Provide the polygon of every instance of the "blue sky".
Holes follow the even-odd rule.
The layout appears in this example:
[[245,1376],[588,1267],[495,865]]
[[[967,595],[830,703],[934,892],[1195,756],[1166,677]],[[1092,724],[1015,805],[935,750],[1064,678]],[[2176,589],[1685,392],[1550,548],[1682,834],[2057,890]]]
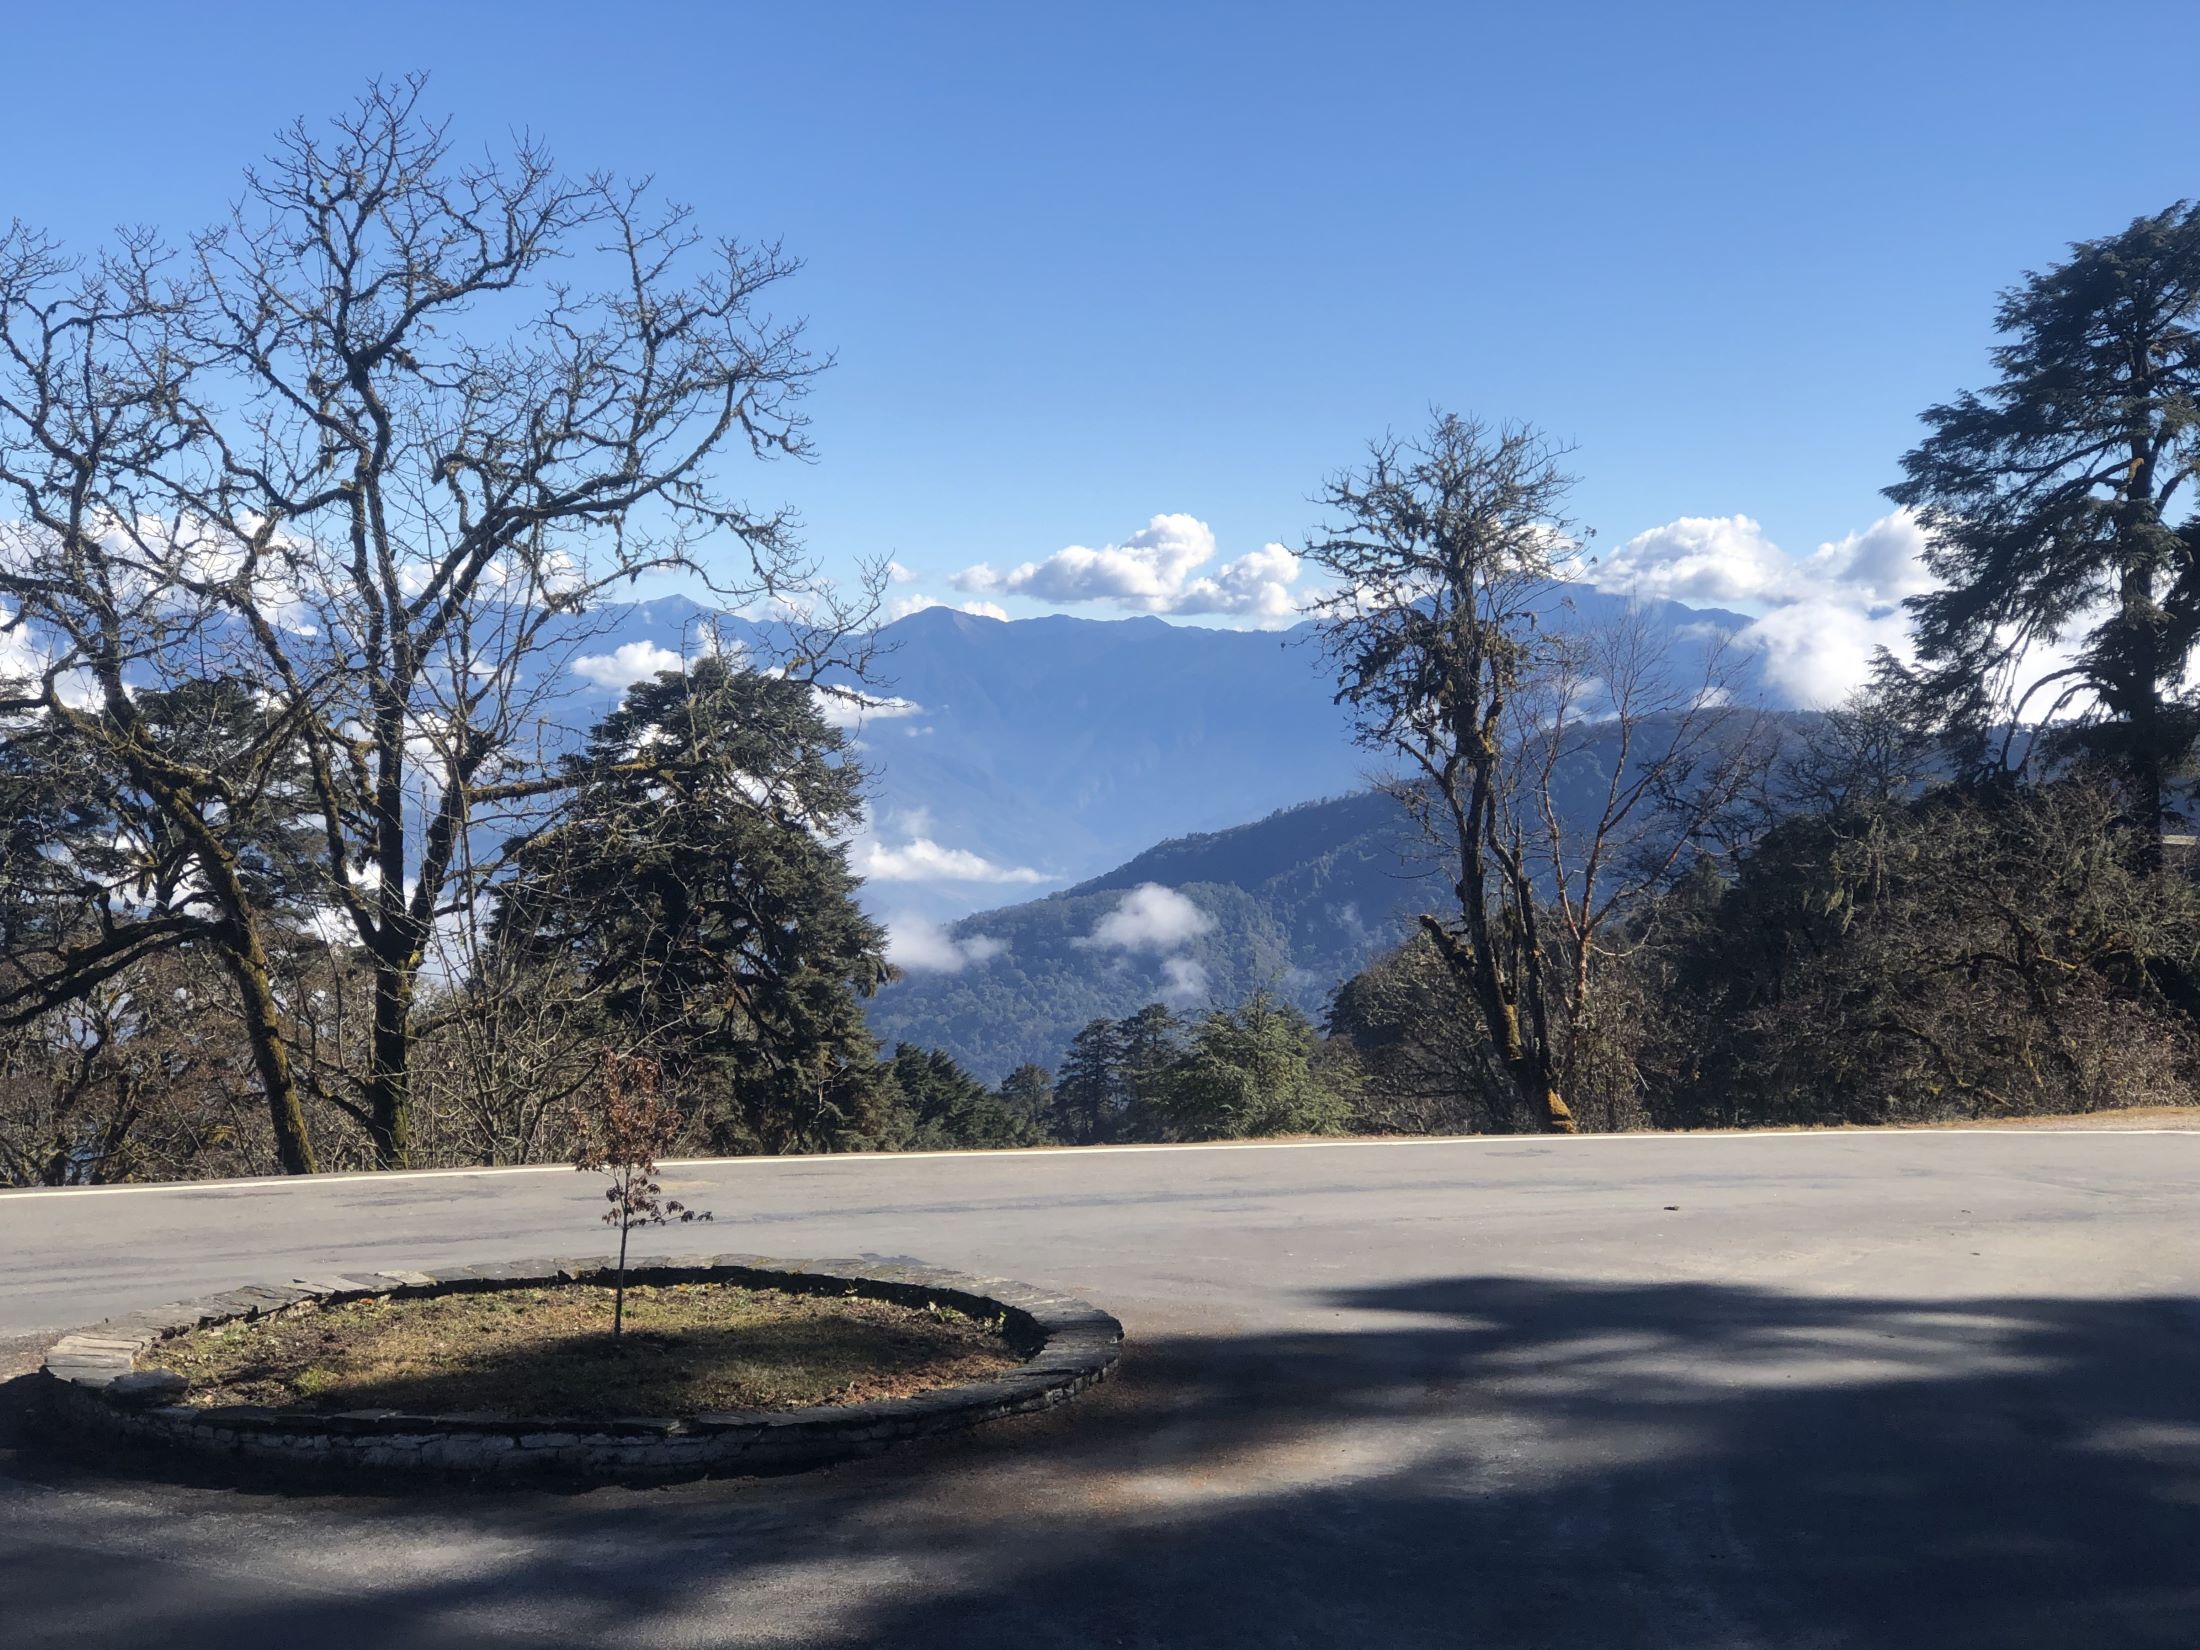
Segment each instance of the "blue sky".
[[[1210,527],[1216,564],[1305,533],[1314,485],[1384,427],[1412,428],[1432,403],[1535,422],[1578,443],[1579,513],[1609,547],[1683,517],[1753,517],[1743,561],[1775,543],[1798,558],[1869,525],[1922,405],[1982,378],[1994,291],[2061,248],[2200,189],[2200,108],[2190,94],[2200,7],[1941,5],[490,6],[21,7],[7,25],[16,73],[0,109],[0,209],[87,243],[124,220],[182,229],[215,213],[279,124],[337,108],[370,72],[432,71],[431,99],[472,142],[531,126],[571,165],[652,172],[711,226],[783,241],[809,263],[795,298],[839,363],[813,400],[820,463],[755,479],[756,497],[797,501],[827,561],[888,552],[924,576],[904,590],[963,600],[946,575],[1124,541],[1166,512]],[[1683,579],[1666,556],[1654,587],[1692,599],[1737,599],[1725,563]]]

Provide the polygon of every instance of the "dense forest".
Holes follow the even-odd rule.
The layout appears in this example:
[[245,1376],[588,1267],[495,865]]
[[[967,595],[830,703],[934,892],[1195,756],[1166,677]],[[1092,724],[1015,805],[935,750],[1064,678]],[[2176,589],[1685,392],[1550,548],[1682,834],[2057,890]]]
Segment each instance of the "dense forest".
[[[410,84],[374,87],[328,136],[295,127],[227,223],[174,246],[138,232],[87,261],[20,225],[0,233],[0,1180],[22,1185],[563,1158],[605,1070],[640,1060],[681,1114],[681,1150],[768,1153],[1383,1132],[1897,1121],[2191,1101],[2200,1005],[2200,900],[2187,832],[2200,708],[2186,681],[2199,631],[2200,212],[2183,204],[2091,243],[2003,296],[1991,384],[1932,407],[1889,495],[1923,527],[1934,588],[1907,603],[1912,641],[1852,703],[1800,718],[1755,707],[1745,663],[1634,608],[1569,614],[1590,538],[1567,517],[1567,453],[1533,430],[1443,414],[1322,484],[1310,637],[1386,791],[1287,812],[1247,832],[1168,843],[1096,882],[964,925],[955,939],[981,967],[900,983],[850,864],[867,781],[836,708],[872,680],[883,566],[844,589],[820,580],[789,514],[744,504],[757,464],[809,452],[804,397],[822,362],[773,305],[794,264],[777,249],[714,239],[636,186],[561,174],[527,141],[499,161],[459,161]],[[565,727],[555,668],[591,607],[643,576],[674,576],[775,621],[639,682],[587,727]],[[896,1032],[951,1024],[951,1052]]]

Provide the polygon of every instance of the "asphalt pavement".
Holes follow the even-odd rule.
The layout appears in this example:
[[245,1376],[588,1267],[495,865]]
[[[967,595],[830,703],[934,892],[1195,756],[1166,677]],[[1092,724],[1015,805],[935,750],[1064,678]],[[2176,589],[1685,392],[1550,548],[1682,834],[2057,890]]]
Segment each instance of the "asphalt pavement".
[[[25,1375],[0,1388],[0,1641],[13,1645],[412,1650],[432,1646],[1280,1646],[2079,1647],[2200,1643],[2200,1133],[2021,1130],[1338,1144],[711,1163],[668,1170],[667,1188],[717,1217],[654,1248],[907,1258],[1081,1292],[1124,1319],[1130,1342],[1118,1379],[1063,1411],[809,1475],[561,1493],[458,1488],[299,1491],[79,1458],[46,1433]],[[600,1251],[600,1192],[587,1177],[553,1169],[0,1196],[0,1347],[20,1370],[52,1334],[120,1311],[288,1276]]]

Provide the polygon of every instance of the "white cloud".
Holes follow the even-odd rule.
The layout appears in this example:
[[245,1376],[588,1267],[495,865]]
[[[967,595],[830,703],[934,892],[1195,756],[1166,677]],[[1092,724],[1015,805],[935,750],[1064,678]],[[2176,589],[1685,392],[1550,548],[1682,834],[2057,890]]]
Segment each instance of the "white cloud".
[[958,939],[941,926],[915,914],[903,914],[888,920],[886,954],[888,961],[907,972],[958,972],[966,966],[987,961],[1007,950],[1005,942],[984,934]]
[[1218,548],[1210,525],[1185,513],[1152,516],[1147,526],[1118,545],[1066,547],[1045,558],[1002,571],[982,563],[965,569],[952,580],[958,589],[983,594],[1012,593],[1054,603],[1108,602],[1134,612],[1241,615],[1270,622],[1293,618],[1300,607],[1291,590],[1301,571],[1298,557],[1279,543],[1263,546],[1202,575],[1197,571],[1214,560]]
[[985,593],[1004,590],[1062,603],[1105,599],[1140,605],[1173,600],[1195,568],[1214,557],[1216,546],[1211,528],[1188,514],[1159,514],[1122,544],[1095,549],[1071,544],[1040,562],[1027,562],[1003,574],[982,563],[966,570],[953,580],[958,588]]
[[1599,562],[1592,575],[1597,588],[1646,598],[1720,604],[1754,604],[1794,595],[1800,576],[1795,560],[1767,538],[1758,522],[1743,514],[1726,517],[1683,517],[1635,536]]
[[857,843],[853,858],[856,871],[868,881],[885,882],[910,881],[921,882],[941,881],[1027,884],[1047,881],[1045,874],[1032,868],[1002,865],[970,850],[944,846],[920,834],[895,847],[868,837]]
[[916,702],[902,697],[872,695],[846,686],[820,687],[813,689],[818,710],[828,724],[837,728],[852,729],[870,721],[910,717],[923,713],[923,707]]
[[1195,1006],[1205,1001],[1209,994],[1209,977],[1204,965],[1186,955],[1166,957],[1163,964],[1163,1000],[1176,1008]]
[[1869,680],[1875,651],[1883,646],[1902,656],[1908,653],[1908,619],[1898,610],[1875,616],[1861,608],[1815,597],[1782,605],[1736,634],[1735,647],[1760,655],[1765,682],[1785,702],[1810,709],[1837,705]]
[[1299,576],[1300,559],[1283,545],[1272,543],[1221,566],[1214,576],[1195,579],[1188,584],[1170,611],[1181,613],[1247,614],[1261,619],[1288,620],[1296,618],[1299,608],[1290,588]]
[[1127,893],[1095,925],[1090,935],[1072,942],[1078,946],[1158,954],[1161,959],[1161,998],[1173,1006],[1184,1007],[1201,1003],[1208,997],[1209,977],[1206,968],[1186,950],[1190,943],[1215,928],[1215,920],[1183,894],[1160,884],[1145,883]]
[[1879,648],[1909,658],[1909,624],[1900,602],[1935,587],[1923,561],[1925,534],[1909,511],[1899,510],[1802,558],[1784,552],[1750,516],[1684,517],[1634,537],[1594,569],[1598,588],[1639,597],[1738,606],[1758,615],[1733,638],[1738,651],[1759,655],[1767,687],[1785,703],[1810,708],[1836,703],[1867,683]]
[[1113,910],[1099,920],[1089,937],[1080,943],[1098,947],[1172,952],[1214,928],[1214,919],[1178,891],[1155,883],[1144,883],[1124,896]]
[[[34,689],[56,662],[55,651],[5,608],[0,608],[0,682],[15,691]],[[97,682],[84,670],[62,672],[55,684],[61,702],[75,708],[86,708],[98,703],[101,697]]]
[[608,654],[578,656],[572,662],[573,671],[598,687],[613,690],[622,690],[663,673],[683,670],[685,662],[679,653],[646,640],[623,643]]
[[49,657],[44,650],[32,643],[19,626],[12,626],[7,611],[0,608],[0,682],[16,682],[34,680],[41,676],[49,663]]
[[1873,605],[1891,605],[1935,588],[1937,582],[1923,564],[1927,535],[1908,510],[1900,510],[1837,542],[1823,544],[1802,564],[1805,577],[1816,583],[1836,586]]
[[896,584],[914,582],[920,575],[897,560],[889,560],[886,570],[889,581]]

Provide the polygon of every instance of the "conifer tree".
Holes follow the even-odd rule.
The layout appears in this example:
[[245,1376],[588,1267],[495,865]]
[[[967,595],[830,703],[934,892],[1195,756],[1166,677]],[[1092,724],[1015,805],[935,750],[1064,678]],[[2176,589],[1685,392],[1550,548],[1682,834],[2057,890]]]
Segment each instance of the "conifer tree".
[[1122,1070],[1124,1055],[1123,1037],[1117,1021],[1097,1017],[1078,1032],[1068,1047],[1054,1088],[1060,1135],[1070,1143],[1083,1144],[1113,1139],[1127,1104]]
[[889,1125],[858,1000],[887,979],[883,932],[857,908],[843,840],[861,816],[861,775],[806,684],[708,658],[635,686],[566,764],[569,800],[548,823],[511,846],[515,876],[501,892],[496,940],[512,954],[574,968],[613,1036],[654,1055],[712,1149],[779,1152],[877,1145]]
[[[1936,721],[1966,736],[1975,752],[1987,727],[2000,717],[2047,716],[2089,695],[2094,702],[2078,738],[2129,776],[2135,821],[2156,834],[2200,730],[2200,709],[2181,686],[2200,628],[2200,530],[2192,486],[2200,459],[2200,206],[2182,202],[2115,235],[2074,245],[2067,260],[2004,293],[1997,315],[1996,381],[1924,412],[1928,436],[1902,460],[1905,477],[1887,496],[1917,512],[1930,540],[1925,561],[1945,587],[1911,600],[1919,665],[1904,683]],[[2075,642],[2075,660],[2016,692],[2025,650]]]

